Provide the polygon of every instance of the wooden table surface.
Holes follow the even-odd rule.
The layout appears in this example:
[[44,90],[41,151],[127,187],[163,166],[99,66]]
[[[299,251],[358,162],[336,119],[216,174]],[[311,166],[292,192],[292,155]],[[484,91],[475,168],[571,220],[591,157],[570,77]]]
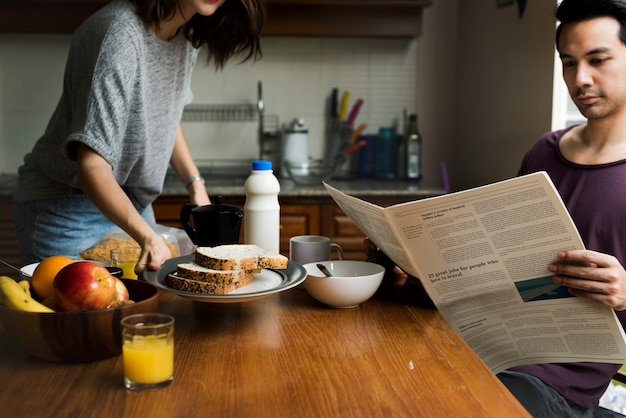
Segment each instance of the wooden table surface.
[[360,417],[529,417],[526,412],[436,311],[416,305],[410,286],[399,286],[396,279],[386,278],[377,296],[356,308],[344,310],[328,308],[318,303],[301,287],[249,302],[230,304],[197,303],[171,294],[162,294],[158,310],[175,316],[175,378],[168,388],[153,392],[131,392],[124,389],[121,356],[96,362],[80,364],[60,364],[44,362],[24,353],[0,330],[0,416],[5,418],[60,417]]

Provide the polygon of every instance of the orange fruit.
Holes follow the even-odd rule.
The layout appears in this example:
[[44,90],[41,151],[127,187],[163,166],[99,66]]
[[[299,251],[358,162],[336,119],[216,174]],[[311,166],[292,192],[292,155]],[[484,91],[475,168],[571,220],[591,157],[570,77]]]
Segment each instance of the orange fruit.
[[50,256],[39,263],[35,269],[31,278],[31,286],[38,298],[42,300],[53,296],[53,281],[58,272],[65,266],[74,262],[74,260],[68,257],[55,255],[57,256]]

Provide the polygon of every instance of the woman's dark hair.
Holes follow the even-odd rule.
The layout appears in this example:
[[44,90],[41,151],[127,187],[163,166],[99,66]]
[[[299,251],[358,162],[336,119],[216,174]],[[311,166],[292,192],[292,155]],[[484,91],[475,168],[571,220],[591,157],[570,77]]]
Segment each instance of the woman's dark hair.
[[556,31],[556,43],[557,51],[559,48],[559,42],[563,24],[574,22],[578,22],[603,17],[611,17],[617,20],[620,25],[620,31],[619,36],[621,41],[626,45],[626,2],[622,0],[564,0],[556,7],[556,18],[560,23]]
[[[227,0],[210,16],[194,15],[182,28],[187,38],[196,48],[205,47],[208,53],[208,61],[213,61],[216,68],[221,69],[232,56],[243,56],[242,62],[252,59],[256,60],[261,58],[260,33],[266,18],[267,12],[265,0]],[[148,24],[158,24],[171,18],[179,7],[182,0],[128,0],[136,6],[137,15]]]

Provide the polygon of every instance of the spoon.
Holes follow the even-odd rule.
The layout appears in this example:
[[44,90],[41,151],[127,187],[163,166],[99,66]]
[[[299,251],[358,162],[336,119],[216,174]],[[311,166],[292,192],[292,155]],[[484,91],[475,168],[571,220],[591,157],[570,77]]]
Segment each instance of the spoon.
[[323,264],[319,263],[315,265],[317,266],[319,270],[321,270],[323,274],[327,277],[332,277],[332,275],[330,272]]
[[22,270],[10,264],[5,261],[0,259],[0,263],[1,263],[6,266],[20,273],[25,275],[26,276],[30,277],[31,276],[23,272],[22,271]]

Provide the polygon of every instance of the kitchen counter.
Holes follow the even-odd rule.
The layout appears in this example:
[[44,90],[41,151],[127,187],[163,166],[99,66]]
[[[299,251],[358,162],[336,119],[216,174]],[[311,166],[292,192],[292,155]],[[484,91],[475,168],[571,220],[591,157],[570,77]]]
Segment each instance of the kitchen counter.
[[[408,199],[428,197],[445,193],[442,189],[436,187],[422,186],[420,181],[412,181],[404,180],[400,181],[380,180],[364,178],[356,178],[347,180],[328,179],[327,183],[347,194],[357,196],[385,197],[389,196],[398,197],[406,196]],[[244,185],[247,176],[226,176],[218,175],[211,176],[205,175],[206,187],[210,195],[235,196],[245,196]],[[280,197],[325,197],[329,196],[322,183],[310,185],[297,185],[293,180],[279,177],[279,182],[281,186]],[[170,174],[166,179],[162,195],[167,196],[186,195],[187,193],[183,185],[175,176]]]
[[[443,194],[443,190],[437,187],[423,186],[420,181],[387,181],[371,179],[337,180],[330,179],[327,183],[349,195],[362,196],[385,197],[389,196],[398,197],[405,197],[409,200]],[[241,176],[206,176],[206,187],[210,195],[235,196],[245,196],[244,183],[247,177]],[[317,185],[299,185],[289,179],[278,178],[281,185],[280,197],[327,197],[328,193],[321,183]],[[173,175],[167,175],[162,194],[164,196],[181,196],[188,195],[183,184]],[[5,196],[11,195],[16,184],[17,174],[0,174],[0,195]]]

